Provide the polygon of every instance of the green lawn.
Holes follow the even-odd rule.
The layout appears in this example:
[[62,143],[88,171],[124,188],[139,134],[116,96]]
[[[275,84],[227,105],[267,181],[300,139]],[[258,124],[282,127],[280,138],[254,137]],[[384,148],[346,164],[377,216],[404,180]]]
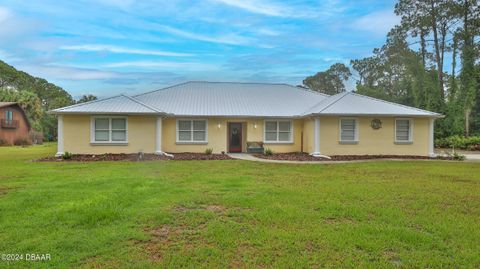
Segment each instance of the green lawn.
[[339,268],[480,268],[480,164],[433,161],[359,163],[327,165],[291,165],[256,163],[241,161],[167,161],[145,162],[47,163],[31,162],[34,158],[54,154],[55,144],[25,148],[0,148],[0,253],[48,253],[53,258],[49,261],[0,262],[2,268],[32,267],[83,268],[229,267],[308,268],[324,267]]

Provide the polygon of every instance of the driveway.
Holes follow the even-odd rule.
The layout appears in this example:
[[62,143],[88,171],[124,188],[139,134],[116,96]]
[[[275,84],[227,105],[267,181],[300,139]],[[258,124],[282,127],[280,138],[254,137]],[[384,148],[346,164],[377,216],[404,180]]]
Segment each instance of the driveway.
[[[465,156],[466,160],[471,161],[476,161],[480,162],[480,151],[470,151],[460,150],[456,150],[457,153],[462,154]],[[442,155],[444,155],[448,152],[452,152],[452,150],[450,149],[437,149],[436,148],[435,153]]]

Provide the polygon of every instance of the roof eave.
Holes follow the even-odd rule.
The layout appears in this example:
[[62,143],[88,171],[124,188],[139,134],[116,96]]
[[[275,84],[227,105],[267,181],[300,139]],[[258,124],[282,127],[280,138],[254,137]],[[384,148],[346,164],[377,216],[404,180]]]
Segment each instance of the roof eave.
[[104,111],[98,112],[78,111],[58,111],[52,110],[47,112],[48,114],[57,115],[76,115],[74,114],[83,115],[154,115],[169,116],[172,115],[164,112],[112,112]]
[[312,113],[304,115],[304,117],[319,116],[346,116],[344,117],[353,116],[366,116],[387,117],[406,117],[425,118],[443,118],[446,116],[444,115],[439,114],[423,115],[401,114],[397,114],[379,113],[380,114],[372,113]]
[[226,118],[274,118],[281,119],[279,118],[292,119],[302,118],[305,116],[299,115],[248,115],[202,115],[182,114],[169,114],[168,116],[172,117],[195,118],[207,118],[211,117]]

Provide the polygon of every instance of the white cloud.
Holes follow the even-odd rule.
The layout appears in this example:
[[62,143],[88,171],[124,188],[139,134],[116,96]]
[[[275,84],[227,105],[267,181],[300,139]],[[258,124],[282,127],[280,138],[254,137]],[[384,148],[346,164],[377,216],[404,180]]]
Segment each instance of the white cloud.
[[60,49],[64,50],[87,51],[97,51],[101,52],[102,51],[114,53],[137,54],[144,55],[165,56],[180,57],[184,57],[193,56],[193,54],[184,53],[180,53],[165,51],[155,50],[133,49],[127,48],[108,45],[103,45],[87,44],[85,45],[81,45],[61,46]]
[[311,7],[288,6],[283,4],[260,0],[213,0],[222,3],[226,5],[242,9],[253,13],[270,16],[277,17],[311,17],[315,15],[313,12],[309,12],[311,9]]
[[35,76],[42,77],[47,79],[62,80],[95,80],[108,79],[113,78],[118,76],[118,73],[92,69],[88,69],[69,66],[51,65],[26,65],[21,67],[19,68]]
[[37,21],[27,18],[20,17],[9,9],[4,7],[0,6],[0,39],[1,41],[4,37],[6,41],[7,40],[12,41],[14,37],[19,37],[24,40],[27,37],[33,32],[37,31],[41,25],[41,23]]
[[256,33],[263,35],[270,36],[277,36],[281,34],[281,32],[266,28],[260,28],[256,30]]
[[21,60],[17,58],[11,54],[1,49],[0,50],[0,60],[1,60],[7,63],[11,64],[13,62]]
[[261,3],[260,1],[238,0],[215,0],[227,5],[239,8],[255,13],[272,16],[277,16],[282,17],[287,16],[284,11],[284,7],[272,4]]
[[2,23],[8,20],[12,15],[11,11],[8,9],[4,7],[1,7],[0,5],[0,23]]
[[243,45],[251,42],[251,38],[245,37],[230,33],[225,35],[217,36],[210,36],[189,32],[176,28],[164,25],[156,25],[156,27],[163,31],[179,36],[190,39],[208,42],[215,43],[227,44],[232,45]]
[[355,30],[369,32],[377,36],[385,36],[395,25],[400,23],[401,18],[395,15],[392,10],[385,10],[373,12],[362,17],[354,21],[351,26]]
[[122,9],[126,9],[130,7],[134,2],[134,0],[100,0],[98,1],[106,5],[116,7]]
[[113,68],[131,67],[150,68],[163,68],[176,69],[180,68],[183,70],[199,70],[197,71],[215,70],[219,68],[215,65],[196,62],[182,62],[160,61],[129,61],[125,62],[120,62],[112,63],[104,65],[104,67]]

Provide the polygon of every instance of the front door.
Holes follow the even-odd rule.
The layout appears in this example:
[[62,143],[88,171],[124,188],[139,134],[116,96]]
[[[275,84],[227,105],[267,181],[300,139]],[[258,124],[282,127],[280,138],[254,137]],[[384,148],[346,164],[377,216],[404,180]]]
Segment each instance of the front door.
[[229,148],[229,152],[242,152],[242,123],[228,123],[228,136]]

